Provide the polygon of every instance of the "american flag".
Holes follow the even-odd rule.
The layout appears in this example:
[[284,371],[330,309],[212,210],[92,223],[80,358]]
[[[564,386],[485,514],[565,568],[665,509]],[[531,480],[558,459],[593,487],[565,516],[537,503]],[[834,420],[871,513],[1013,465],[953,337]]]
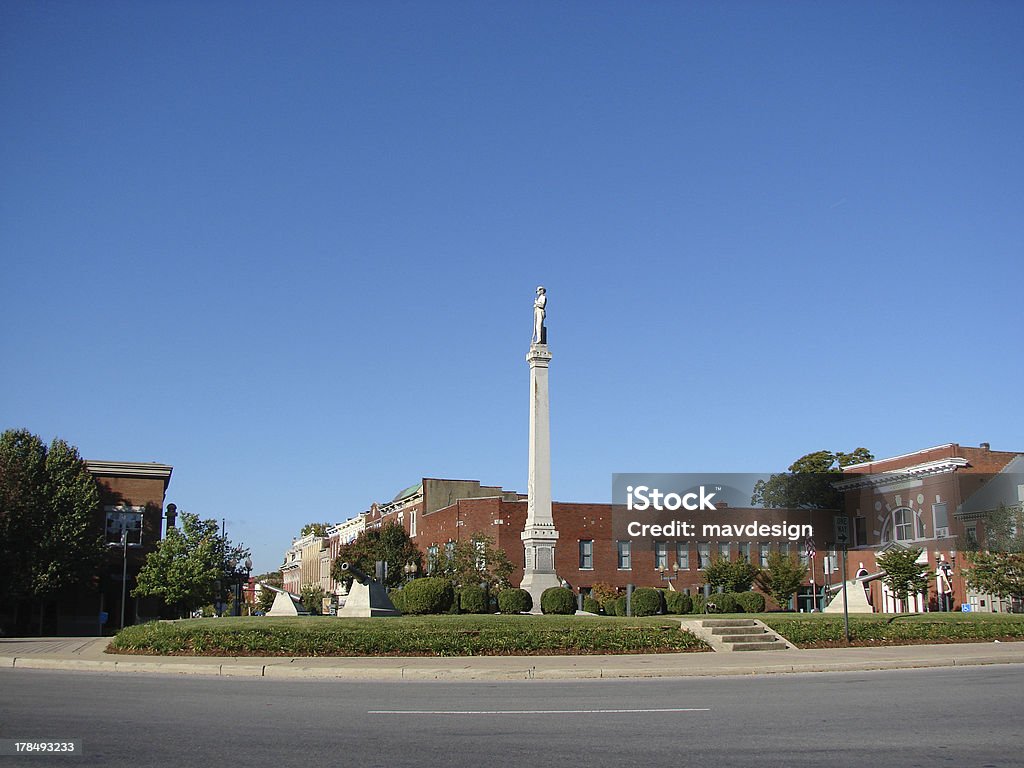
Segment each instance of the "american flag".
[[805,553],[807,558],[811,559],[815,558],[816,550],[814,542],[812,538],[808,538],[805,543]]

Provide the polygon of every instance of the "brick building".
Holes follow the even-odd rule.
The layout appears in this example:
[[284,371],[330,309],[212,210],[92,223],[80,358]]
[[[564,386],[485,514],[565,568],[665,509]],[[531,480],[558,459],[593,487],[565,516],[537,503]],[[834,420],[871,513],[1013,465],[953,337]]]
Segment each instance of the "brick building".
[[[985,545],[984,516],[1001,501],[1019,505],[1024,497],[1024,454],[949,444],[844,468],[840,483],[845,496],[845,510],[778,510],[717,506],[732,525],[786,521],[810,524],[816,533],[817,552],[810,562],[805,554],[805,539],[699,536],[687,540],[628,537],[614,523],[612,504],[553,502],[552,513],[559,536],[555,550],[556,574],[574,590],[586,592],[595,585],[668,587],[693,593],[703,588],[703,567],[713,557],[745,558],[764,566],[771,551],[796,554],[809,565],[808,576],[792,607],[802,610],[821,610],[823,588],[842,583],[841,558],[833,542],[833,517],[846,514],[852,539],[848,555],[848,578],[877,572],[876,555],[891,545],[924,549],[921,565],[934,574],[942,563],[949,563],[954,610],[966,601],[975,610],[1008,610],[1008,606],[990,596],[969,594],[963,579],[963,557],[958,542],[972,540]],[[306,544],[316,560],[319,568],[292,565],[291,591],[299,592],[301,577],[323,585],[329,595],[337,588],[328,575],[342,540],[350,540],[364,527],[375,527],[390,519],[402,525],[431,562],[448,543],[469,539],[477,532],[489,535],[515,566],[511,581],[517,585],[523,576],[524,552],[520,536],[526,522],[526,495],[473,481],[425,478],[382,503],[334,528],[322,542]],[[927,593],[914,598],[909,605],[897,605],[883,584],[876,580],[868,584],[869,598],[876,611],[937,610],[939,584],[934,578]]]
[[[920,562],[928,571],[936,574],[944,563],[948,564],[955,611],[965,602],[975,611],[1007,611],[1010,606],[1003,601],[968,591],[963,575],[963,547],[986,546],[985,517],[1000,504],[1019,507],[1024,499],[1024,453],[992,450],[986,442],[975,448],[952,443],[844,468],[841,488],[843,492],[853,540],[849,555],[851,575],[869,575],[877,570],[876,555],[890,546],[924,549]],[[893,612],[902,608],[915,611],[934,610],[939,606],[937,590],[939,582],[933,579],[928,593],[913,597],[906,606],[898,605],[880,580],[869,583],[869,598],[876,611]]]

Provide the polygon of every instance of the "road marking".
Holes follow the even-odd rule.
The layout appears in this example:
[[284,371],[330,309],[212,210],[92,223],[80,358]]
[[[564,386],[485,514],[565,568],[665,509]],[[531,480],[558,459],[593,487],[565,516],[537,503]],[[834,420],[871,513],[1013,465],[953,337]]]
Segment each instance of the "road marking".
[[377,715],[522,715],[571,714],[646,713],[710,712],[710,708],[646,708],[642,709],[590,709],[568,710],[428,710],[371,710],[366,714]]

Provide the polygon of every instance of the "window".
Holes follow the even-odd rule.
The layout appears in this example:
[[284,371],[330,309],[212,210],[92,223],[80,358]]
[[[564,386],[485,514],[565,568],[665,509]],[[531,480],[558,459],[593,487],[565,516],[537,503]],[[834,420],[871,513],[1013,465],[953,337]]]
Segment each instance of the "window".
[[681,542],[677,542],[676,549],[676,557],[678,568],[681,570],[688,570],[690,566],[689,563],[689,547],[688,543]]
[[977,538],[977,528],[976,524],[971,524],[966,526],[965,531],[967,542],[970,546],[977,546],[978,541]]
[[750,542],[742,542],[738,545],[739,547],[739,552],[742,559],[750,563],[751,550],[751,546]]
[[710,563],[710,542],[699,542],[697,551],[698,555],[698,569],[705,569]]
[[720,542],[718,545],[718,558],[726,560],[731,560],[730,547],[730,542]]
[[655,568],[659,570],[668,568],[668,555],[667,542],[663,541],[655,541]]
[[791,545],[789,541],[780,543],[778,549],[780,554],[787,557],[791,554]]
[[417,535],[417,514],[415,509],[410,511],[410,538],[415,538]]
[[593,569],[593,540],[579,540],[579,568],[582,570],[588,570]]
[[944,538],[949,536],[948,517],[947,505],[944,503],[937,503],[932,506],[933,516],[933,523],[936,538]]
[[430,574],[436,569],[438,557],[438,545],[432,545],[428,547],[427,554],[427,573]]
[[887,543],[891,541],[909,541],[924,538],[924,531],[920,516],[911,509],[903,507],[894,510],[882,529],[882,543]]
[[759,543],[759,563],[761,567],[768,567],[768,560],[770,549],[770,545],[766,542]]
[[127,544],[142,544],[144,507],[118,506],[109,506],[104,508],[106,513],[106,543],[122,543],[122,533],[127,533]]
[[627,570],[631,569],[631,541],[617,541],[617,567],[621,570]]

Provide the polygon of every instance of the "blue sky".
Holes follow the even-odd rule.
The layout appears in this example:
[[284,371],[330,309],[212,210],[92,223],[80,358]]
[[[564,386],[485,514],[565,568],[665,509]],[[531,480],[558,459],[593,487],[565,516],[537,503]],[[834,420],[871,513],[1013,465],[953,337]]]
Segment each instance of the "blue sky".
[[609,501],[612,472],[773,472],[810,450],[867,448],[887,456],[952,441],[1024,451],[1020,398],[1024,208],[1024,5],[1014,2],[942,3],[261,3],[9,2],[0,6],[0,253],[3,266],[0,425],[68,439],[88,458],[166,462],[175,467],[167,500],[205,517],[227,518],[229,535],[252,546],[258,571],[274,567],[303,522],[345,519],[424,476],[465,477],[524,491],[527,471],[528,349],[534,287],[548,287],[554,497],[566,501]]

